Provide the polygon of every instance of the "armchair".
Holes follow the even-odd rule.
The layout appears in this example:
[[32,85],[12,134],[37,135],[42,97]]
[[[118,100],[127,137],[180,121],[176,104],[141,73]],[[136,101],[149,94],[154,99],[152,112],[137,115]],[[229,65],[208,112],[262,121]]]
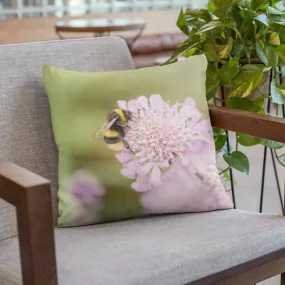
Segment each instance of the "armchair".
[[[285,285],[285,220],[283,216],[275,216],[232,210],[207,213],[171,215],[150,217],[92,226],[64,229],[54,229],[57,204],[56,194],[57,184],[57,152],[52,136],[48,103],[41,82],[41,69],[44,64],[51,63],[64,68],[81,71],[108,71],[134,68],[129,52],[124,41],[118,38],[107,38],[61,41],[5,46],[0,46],[0,155],[6,158],[0,160],[0,285],[81,285],[120,284],[124,285],[137,284],[175,284],[203,285],[214,284],[249,285],[282,273],[281,285]],[[213,126],[277,141],[285,142],[285,120],[216,106],[210,106],[210,114]],[[21,166],[10,163],[7,159]],[[51,182],[40,176],[47,177]]]

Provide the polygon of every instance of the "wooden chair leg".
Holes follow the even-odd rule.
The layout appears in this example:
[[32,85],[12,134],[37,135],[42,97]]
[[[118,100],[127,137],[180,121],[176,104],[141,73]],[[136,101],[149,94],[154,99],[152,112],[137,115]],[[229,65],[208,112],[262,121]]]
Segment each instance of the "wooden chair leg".
[[281,283],[279,284],[284,285],[285,285],[285,273],[282,273],[281,276]]

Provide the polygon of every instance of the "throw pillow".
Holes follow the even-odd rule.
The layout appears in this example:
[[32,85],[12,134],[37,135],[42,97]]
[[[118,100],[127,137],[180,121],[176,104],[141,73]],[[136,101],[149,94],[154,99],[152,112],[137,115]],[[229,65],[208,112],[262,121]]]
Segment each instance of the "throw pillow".
[[59,213],[58,226],[62,227],[83,225],[118,220],[146,214],[156,214],[207,211],[232,208],[232,203],[221,183],[216,165],[215,150],[205,93],[205,83],[207,64],[205,55],[191,57],[184,61],[165,66],[126,71],[85,73],[65,70],[47,64],[43,69],[44,86],[49,97],[54,135],[59,152]]

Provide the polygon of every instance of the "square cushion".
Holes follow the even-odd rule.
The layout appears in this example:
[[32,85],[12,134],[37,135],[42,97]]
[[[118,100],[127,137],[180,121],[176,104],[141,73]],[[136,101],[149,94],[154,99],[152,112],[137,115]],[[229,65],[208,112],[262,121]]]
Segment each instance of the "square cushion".
[[[180,285],[192,282],[285,248],[285,218],[281,216],[276,216],[234,210],[218,211],[208,213],[165,215],[148,218],[143,218],[91,226],[55,230],[57,255],[59,285]],[[0,285],[21,285],[18,242],[16,237],[0,243]]]
[[232,202],[224,190],[216,166],[214,141],[212,135],[205,93],[205,84],[207,61],[204,55],[192,57],[185,61],[166,66],[127,71],[94,73],[82,73],[64,70],[48,65],[43,68],[44,85],[49,98],[54,133],[59,152],[59,226],[75,226],[122,219],[147,214],[207,211],[232,207]]

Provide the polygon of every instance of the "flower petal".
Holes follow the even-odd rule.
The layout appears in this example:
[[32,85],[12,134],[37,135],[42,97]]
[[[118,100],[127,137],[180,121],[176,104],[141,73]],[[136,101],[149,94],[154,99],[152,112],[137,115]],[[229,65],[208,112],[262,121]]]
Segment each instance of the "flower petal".
[[129,179],[134,179],[135,177],[135,173],[132,169],[128,168],[124,168],[121,170],[121,174],[125,177]]
[[169,162],[170,161],[166,160],[162,162],[157,165],[161,168],[168,168],[169,166]]
[[161,173],[160,169],[156,166],[154,167],[153,168],[153,169],[151,173],[150,182],[152,185],[157,186],[161,183]]
[[188,99],[187,97],[184,104],[187,105],[188,108],[193,109],[195,108],[196,104],[196,103],[192,98],[188,97]]
[[211,135],[212,136],[213,136],[212,131],[212,129],[210,119],[204,119],[206,120],[202,120],[198,122],[195,126],[195,131],[196,129],[196,128],[204,132],[205,133],[207,133]]
[[125,168],[124,167],[121,171],[121,174],[127,178],[131,179],[135,179],[136,175],[136,163],[137,162],[133,161],[129,163],[128,164]]
[[182,159],[182,165],[185,166],[189,165],[191,160],[190,161],[190,157],[185,155]]
[[126,101],[122,100],[118,100],[120,101],[117,101],[118,107],[121,109],[126,110],[127,109],[127,105]]
[[133,113],[136,113],[138,110],[137,104],[136,100],[132,100],[128,102],[127,107],[128,105],[128,110]]
[[187,106],[183,106],[180,110],[179,114],[183,116],[184,117],[188,118],[192,116],[193,110],[194,109],[192,109]]
[[104,194],[104,189],[100,182],[98,180],[93,174],[86,170],[78,170],[71,178],[67,183],[68,183],[68,187],[73,195],[80,204],[85,207],[90,206],[98,207],[100,206],[102,201],[102,197]]
[[176,110],[177,108],[184,105],[185,104],[177,103],[173,105],[172,105],[171,109],[175,110],[174,109]]
[[160,95],[154,94],[155,95],[151,95],[149,99],[150,105],[151,108],[157,111],[159,111],[163,110],[164,106],[165,106],[165,102],[162,99]]
[[191,162],[198,172],[200,172],[204,170],[207,166],[208,165],[208,161],[204,161],[206,160],[199,154],[193,154],[191,157]]
[[136,182],[144,184],[148,184],[150,176],[151,175],[138,175],[136,181]]
[[149,163],[151,162],[147,163],[137,169],[138,176],[139,175],[145,175],[149,174],[153,166],[153,163]]
[[131,186],[135,191],[140,192],[146,192],[150,189],[148,189],[148,185],[146,184],[135,182],[131,184]]
[[192,139],[196,141],[198,140],[203,141],[208,143],[212,143],[213,141],[213,136],[211,136],[211,135],[200,132],[198,132],[194,134],[192,138]]
[[148,99],[144,96],[140,96],[137,100],[137,104],[138,104],[146,110],[150,109],[149,108],[149,104]]
[[121,153],[117,154],[116,153],[116,157],[123,165],[127,163],[128,163],[134,159],[134,157],[130,152],[122,151]]
[[191,119],[188,123],[188,126],[192,127],[196,124],[198,123],[202,116],[200,112],[199,113],[198,109],[193,109],[191,112]]

